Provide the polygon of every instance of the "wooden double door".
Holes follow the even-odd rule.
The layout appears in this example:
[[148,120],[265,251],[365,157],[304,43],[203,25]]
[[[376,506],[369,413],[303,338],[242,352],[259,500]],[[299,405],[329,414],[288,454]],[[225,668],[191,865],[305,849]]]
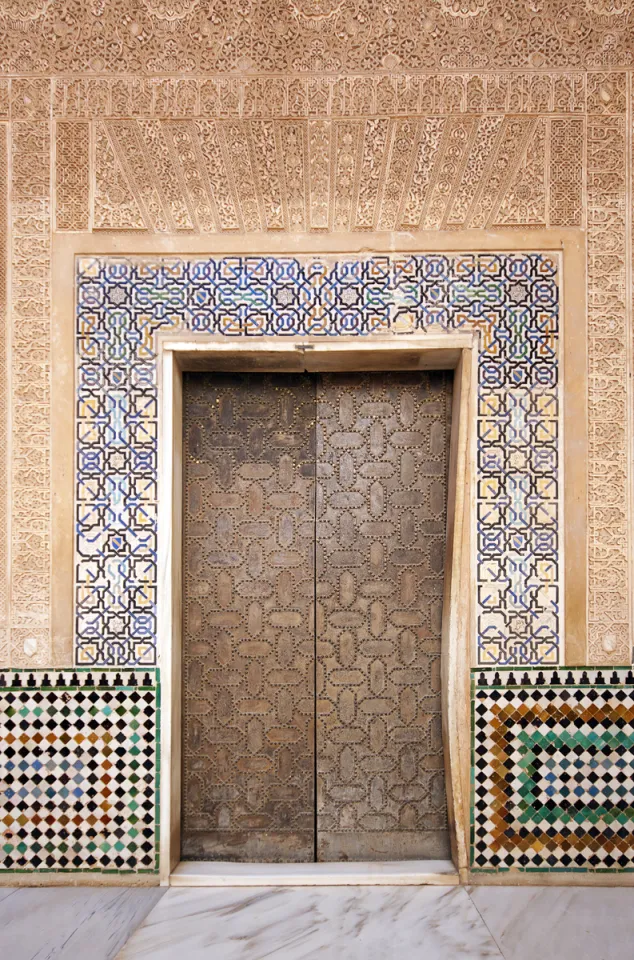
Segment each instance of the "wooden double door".
[[184,475],[182,859],[278,862],[444,858],[450,856],[441,721],[440,645],[445,545],[451,378],[446,372],[331,374],[187,374],[184,378]]

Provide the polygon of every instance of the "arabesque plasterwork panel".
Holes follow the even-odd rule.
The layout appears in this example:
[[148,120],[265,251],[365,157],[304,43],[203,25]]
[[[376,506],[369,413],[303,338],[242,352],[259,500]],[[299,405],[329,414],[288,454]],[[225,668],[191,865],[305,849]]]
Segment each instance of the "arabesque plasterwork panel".
[[8,215],[12,230],[8,300],[8,380],[14,400],[8,407],[7,437],[11,456],[5,561],[11,567],[4,660],[28,666],[50,662],[51,529],[50,524],[50,251],[53,232],[125,231],[131,246],[142,234],[254,234],[264,232],[368,233],[391,230],[459,230],[576,227],[587,229],[589,401],[589,661],[627,663],[631,645],[631,543],[629,537],[631,409],[628,380],[631,346],[631,75],[634,15],[621,0],[554,0],[506,5],[490,0],[447,0],[396,5],[391,13],[349,0],[303,0],[222,8],[195,0],[114,4],[0,0],[0,30],[4,30],[6,57],[0,68],[17,76],[0,78],[0,115],[11,159]]
[[11,366],[10,461],[9,472],[11,488],[10,533],[8,540],[11,562],[10,587],[11,663],[47,664],[50,658],[51,543],[50,438],[50,377],[51,355],[50,320],[51,193],[50,172],[51,132],[48,122],[24,120],[13,123],[11,129],[11,321],[10,338]]
[[[494,115],[316,120],[200,120],[106,120],[95,123],[94,210],[89,209],[89,193],[73,183],[72,200],[58,190],[58,220],[79,231],[92,214],[96,230],[131,229],[173,233],[180,232],[354,230],[419,230],[552,225],[582,226],[584,217],[582,203],[584,119]],[[88,121],[58,121],[58,151],[80,153],[88,137]],[[546,155],[552,156],[552,179],[546,177]],[[70,179],[65,167],[58,167],[58,178]]]
[[629,412],[627,375],[629,302],[627,286],[630,275],[627,262],[629,213],[626,208],[626,121],[624,117],[605,118],[590,117],[588,123],[588,296],[589,426],[588,476],[589,512],[589,661],[597,663],[607,661],[615,650],[626,652],[631,643],[629,620],[630,590],[627,527],[628,480],[628,420]]
[[634,17],[629,0],[517,0],[512,5],[501,0],[401,0],[383,5],[371,0],[247,0],[238,4],[225,0],[94,0],[1,0],[0,28],[4,28],[5,42],[0,68],[5,72],[57,74],[72,71],[87,73],[227,73],[250,70],[280,73],[324,70],[333,73],[403,69],[412,70],[572,67],[580,68],[629,67],[634,58]]
[[[9,143],[9,125],[3,122],[0,126],[0,459],[0,535],[2,542],[6,545],[8,532],[8,477],[7,414],[8,410],[7,383],[7,363],[8,359],[7,340],[8,277],[9,271],[8,257],[9,245],[8,241]],[[0,550],[0,662],[8,663],[10,659],[10,626],[8,621],[9,601],[8,566],[9,553],[6,547]]]

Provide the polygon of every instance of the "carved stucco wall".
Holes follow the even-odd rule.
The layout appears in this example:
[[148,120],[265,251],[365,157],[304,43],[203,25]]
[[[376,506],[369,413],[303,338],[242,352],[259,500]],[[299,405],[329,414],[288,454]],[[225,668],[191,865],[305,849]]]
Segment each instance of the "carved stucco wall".
[[0,661],[29,667],[51,663],[50,258],[54,231],[202,232],[354,232],[568,226],[587,229],[589,397],[589,662],[625,662],[629,659],[631,610],[629,512],[631,497],[631,402],[628,383],[631,351],[632,238],[631,215],[632,74],[634,63],[634,12],[630,0],[536,0],[511,4],[488,0],[424,0],[383,4],[358,0],[281,0],[257,3],[192,0],[76,0],[0,0],[0,242],[8,245],[0,253],[0,304],[7,322],[0,327],[0,448],[5,462],[0,500]]
[[400,68],[409,70],[572,67],[600,68],[631,65],[634,61],[634,24],[629,0],[445,0],[180,0],[1,0],[0,17],[8,30],[0,64],[7,72],[176,73],[220,73],[242,70],[273,72],[299,71],[350,72]]

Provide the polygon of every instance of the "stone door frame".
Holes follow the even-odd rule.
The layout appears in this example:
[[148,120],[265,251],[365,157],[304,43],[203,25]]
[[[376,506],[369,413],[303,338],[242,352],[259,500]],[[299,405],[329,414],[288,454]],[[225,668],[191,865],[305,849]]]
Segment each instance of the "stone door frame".
[[[226,864],[180,864],[182,705],[181,701],[182,615],[182,506],[183,500],[182,421],[182,373],[188,371],[320,372],[378,370],[454,370],[454,385],[449,462],[446,553],[441,656],[443,738],[453,870],[434,861],[416,863],[416,883],[444,874],[446,882],[455,883],[468,864],[469,692],[470,649],[473,633],[475,562],[472,531],[475,501],[474,443],[477,408],[477,334],[467,333],[350,336],[339,336],[334,340],[298,336],[254,341],[180,332],[159,337],[159,440],[158,641],[162,683],[161,776],[161,884],[179,883],[186,879],[207,883],[227,874]],[[337,875],[339,864],[302,865],[302,874],[309,878],[319,874]],[[252,874],[252,865],[242,865],[236,876]],[[300,873],[289,865],[285,872],[289,877]]]

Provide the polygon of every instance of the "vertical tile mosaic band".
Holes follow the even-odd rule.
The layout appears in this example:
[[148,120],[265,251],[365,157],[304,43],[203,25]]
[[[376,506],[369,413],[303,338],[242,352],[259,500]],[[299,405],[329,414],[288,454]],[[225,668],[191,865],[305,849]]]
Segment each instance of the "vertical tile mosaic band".
[[155,335],[160,331],[183,329],[235,337],[309,335],[334,336],[470,329],[479,333],[477,469],[477,623],[478,661],[483,664],[556,664],[560,661],[562,631],[559,544],[561,517],[559,470],[561,451],[558,357],[559,323],[558,261],[548,254],[401,255],[360,258],[261,257],[185,258],[82,258],[77,263],[77,366],[76,663],[97,666],[153,665],[156,661],[157,463],[157,387]]
[[471,864],[472,872],[634,872],[634,674],[627,668],[528,671],[507,669],[474,671],[472,679],[473,740],[472,755]]
[[157,670],[99,671],[79,668],[74,671],[22,671],[0,674],[0,819],[1,843],[0,872],[42,872],[155,873],[158,869],[158,817],[160,708]]

